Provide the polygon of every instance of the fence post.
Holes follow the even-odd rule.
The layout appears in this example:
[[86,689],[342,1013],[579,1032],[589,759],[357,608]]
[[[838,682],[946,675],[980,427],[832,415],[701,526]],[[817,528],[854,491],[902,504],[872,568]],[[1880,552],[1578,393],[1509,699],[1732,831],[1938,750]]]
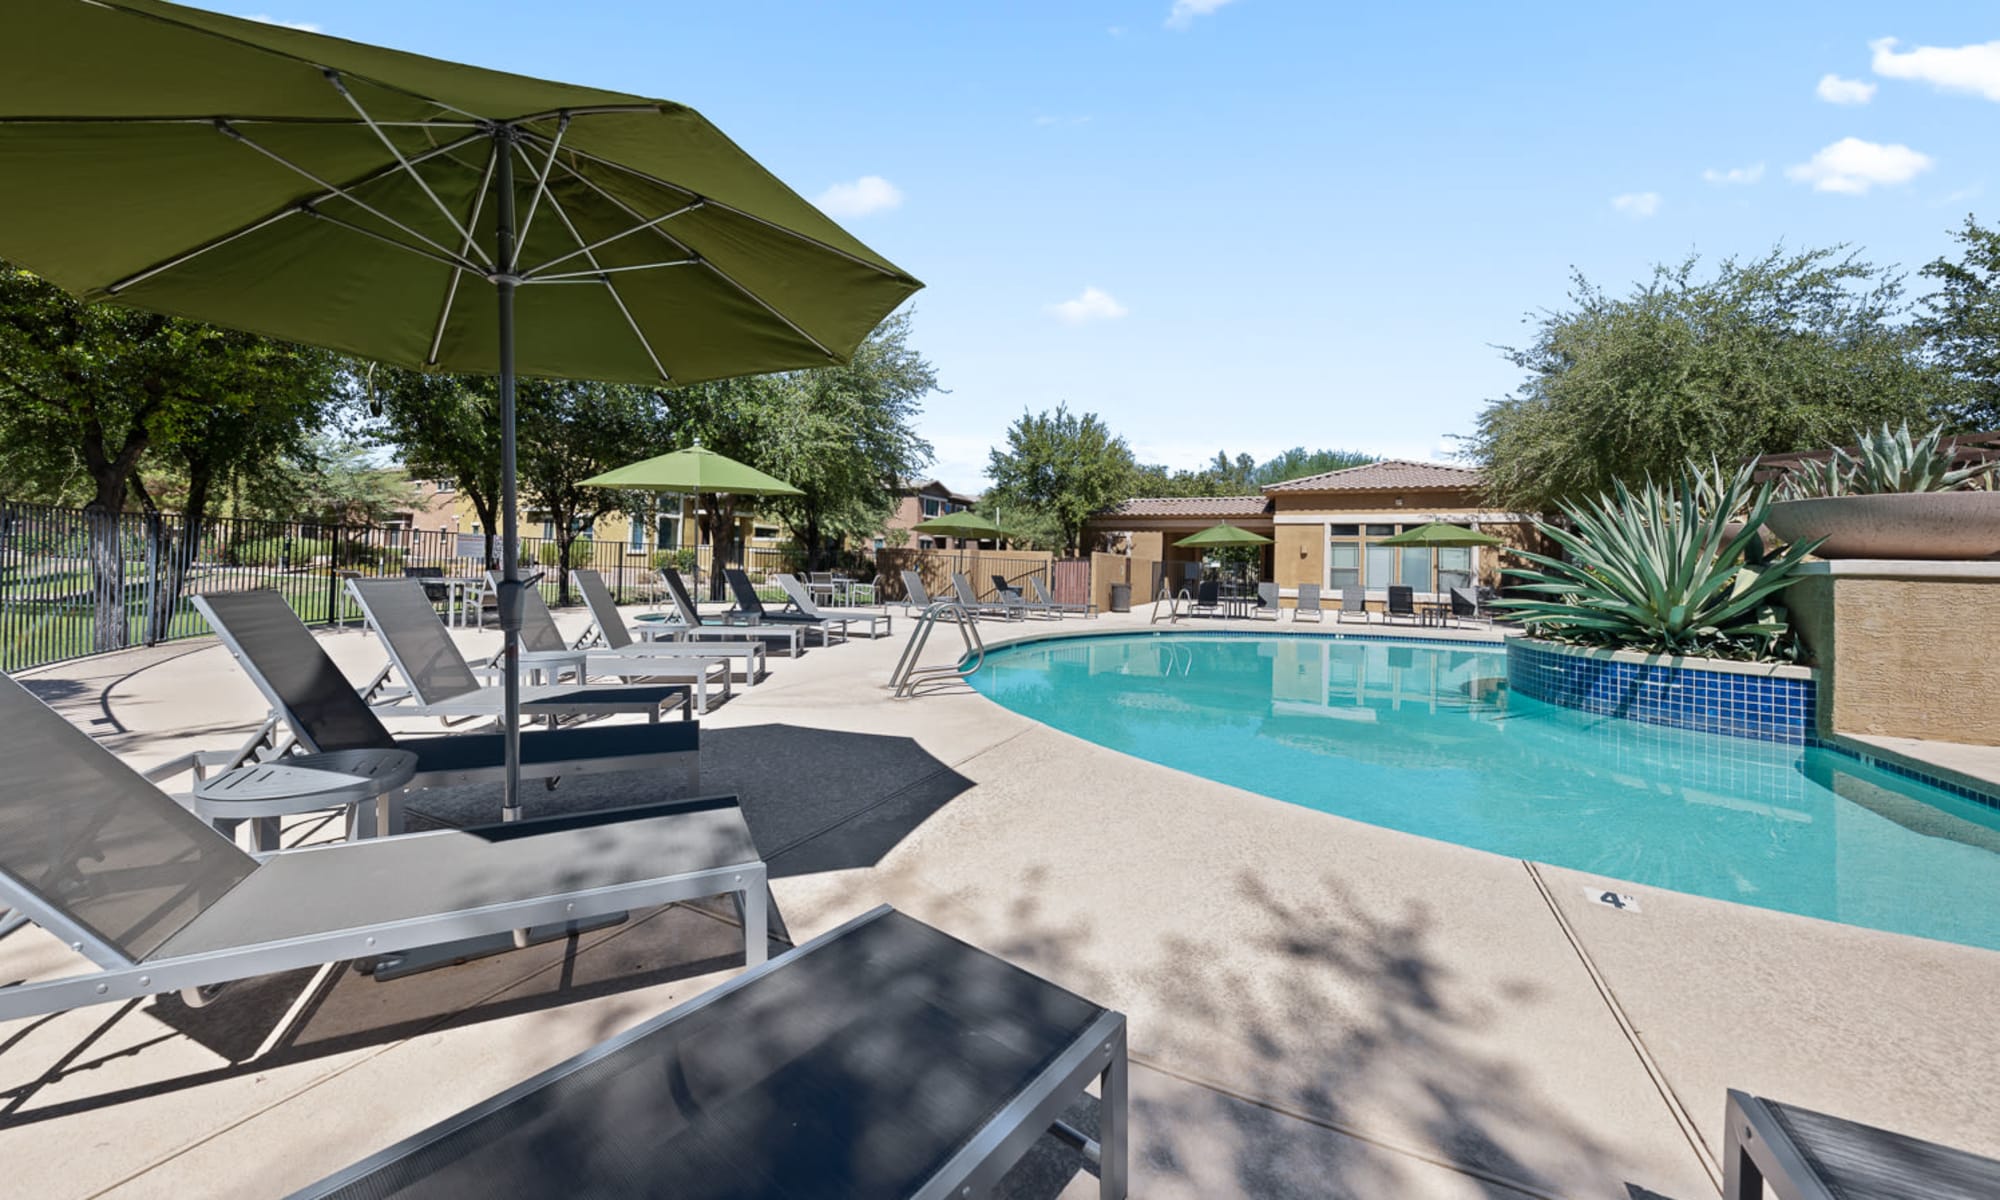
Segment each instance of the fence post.
[[337,523],[333,528],[330,546],[328,577],[326,625],[344,625],[344,621],[337,620],[339,609],[340,564],[342,557],[342,542],[345,526]]

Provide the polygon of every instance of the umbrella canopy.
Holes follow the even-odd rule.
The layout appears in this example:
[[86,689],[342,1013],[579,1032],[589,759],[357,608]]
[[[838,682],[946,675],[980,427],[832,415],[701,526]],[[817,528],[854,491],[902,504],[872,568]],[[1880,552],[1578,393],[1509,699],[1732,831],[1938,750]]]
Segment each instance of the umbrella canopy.
[[1175,546],[1214,549],[1257,546],[1272,544],[1272,539],[1241,528],[1227,522],[1222,522],[1174,542]]
[[505,815],[518,815],[520,595],[514,406],[516,373],[662,385],[843,362],[879,321],[922,285],[816,211],[692,110],[672,102],[500,73],[151,0],[12,0],[7,9],[8,59],[0,90],[0,255],[77,294],[326,347],[405,367],[498,374],[502,486]]
[[1505,546],[1504,539],[1453,524],[1434,522],[1406,530],[1399,534],[1381,539],[1373,544],[1384,546],[1478,547]]
[[971,539],[992,539],[1008,536],[999,526],[989,519],[969,511],[957,511],[923,521],[912,528],[917,532]]
[[630,490],[760,496],[804,494],[797,487],[731,458],[698,445],[621,467],[582,481],[583,485]]

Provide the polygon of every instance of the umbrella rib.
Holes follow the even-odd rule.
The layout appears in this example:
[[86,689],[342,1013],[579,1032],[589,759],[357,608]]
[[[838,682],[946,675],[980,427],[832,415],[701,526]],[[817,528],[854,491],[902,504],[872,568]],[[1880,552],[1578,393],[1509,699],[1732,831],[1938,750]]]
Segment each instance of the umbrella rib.
[[[225,114],[208,113],[170,116],[104,116],[82,117],[49,115],[29,116],[0,116],[0,125],[165,125],[178,124],[211,125],[219,119],[242,125],[277,125],[311,127],[352,127],[362,123],[345,117],[287,117],[268,115]],[[420,120],[402,121],[377,121],[378,125],[389,128],[444,129],[486,129],[485,123],[469,119],[457,121]]]
[[[656,217],[544,262],[521,273],[523,281],[532,281],[543,271],[581,255],[585,255],[606,245],[647,229],[655,227],[669,220],[702,207],[702,200],[698,200],[661,216]],[[680,262],[695,262],[696,258],[687,258]]]
[[416,169],[348,89],[337,71],[326,69],[322,72],[328,82],[350,106],[424,193],[452,227],[481,258],[491,262],[483,249],[472,238],[468,229],[460,224],[455,216]]
[[[437,363],[442,341],[464,270],[454,266],[447,289],[447,293],[434,332],[426,362],[434,367]],[[486,167],[480,186],[475,193],[472,211],[466,224],[468,229],[476,227],[495,168],[499,151],[499,143],[495,140],[490,146]],[[471,242],[471,235],[468,231],[467,240]]]
[[[671,381],[671,375],[664,367],[654,348],[633,316],[615,285],[606,277],[603,284],[663,381]],[[560,201],[550,192],[549,201],[552,209],[581,246],[584,240]],[[596,259],[586,246],[584,252],[585,258],[594,267],[598,266]]]
[[[649,228],[715,274],[768,312],[831,360],[836,362],[840,359],[820,341],[762,298],[703,256],[660,227],[656,221],[642,227]],[[636,219],[640,219],[642,215],[628,204],[570,166],[563,164],[563,169],[605,199]]]
[[[288,217],[300,213],[304,207],[331,197],[335,192],[329,191],[301,202],[292,202],[282,209],[192,249],[156,263],[106,286],[105,293],[114,295],[121,291]],[[487,135],[475,133],[425,152],[416,158],[420,162],[451,153]],[[398,169],[392,166],[377,169],[349,182],[348,187],[363,186]],[[214,125],[212,120],[203,123]]]
[[570,282],[599,279],[610,274],[682,266],[699,265],[700,260],[691,258],[647,263],[594,268],[590,270],[560,273],[523,279],[522,284],[540,284],[562,282]]
[[331,216],[307,205],[300,205],[300,211],[311,217],[376,240],[384,244],[441,264],[481,275],[479,266],[466,260],[452,257],[449,252],[439,253],[413,246],[384,234],[346,220]]
[[[226,123],[218,121],[215,126],[219,131],[318,185],[334,196],[342,198],[431,247],[448,262],[462,262],[467,269],[483,273],[479,264],[458,257],[446,247],[420,232],[391,217],[355,196],[346,188],[331,183],[305,168],[261,145]],[[382,241],[421,253],[404,243],[383,236]],[[308,211],[314,211],[311,206],[315,201],[300,204]]]
[[[775,231],[892,278],[903,278],[903,273],[896,269],[887,267],[803,233],[710,197],[703,197],[692,189],[660,178],[618,162],[595,155],[571,146],[572,155],[623,173],[654,185],[702,199],[707,203],[731,214],[767,227]],[[529,130],[522,130],[527,136],[546,141],[546,137]]]
[[[537,177],[526,216],[521,225],[517,245],[525,247],[540,201],[547,190],[547,182],[562,141],[570,124],[571,117],[565,112],[560,118],[556,133],[550,144],[547,159]],[[520,273],[516,263],[516,274]]]

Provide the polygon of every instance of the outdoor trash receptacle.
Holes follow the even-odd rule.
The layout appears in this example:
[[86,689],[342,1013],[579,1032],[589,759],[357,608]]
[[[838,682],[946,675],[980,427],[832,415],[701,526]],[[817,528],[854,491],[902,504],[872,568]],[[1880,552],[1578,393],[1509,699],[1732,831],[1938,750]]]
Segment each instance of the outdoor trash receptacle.
[[1113,583],[1110,588],[1110,612],[1130,612],[1131,587],[1129,583]]

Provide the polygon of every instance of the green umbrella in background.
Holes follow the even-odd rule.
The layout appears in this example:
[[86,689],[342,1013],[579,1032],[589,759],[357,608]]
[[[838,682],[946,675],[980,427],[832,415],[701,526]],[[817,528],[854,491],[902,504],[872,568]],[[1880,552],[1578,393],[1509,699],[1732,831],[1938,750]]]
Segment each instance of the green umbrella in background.
[[1174,546],[1207,549],[1220,549],[1259,546],[1272,544],[1272,539],[1238,527],[1225,521],[1176,541]]
[[[691,447],[623,466],[582,481],[583,485],[617,489],[686,494],[709,494],[763,496],[804,494],[799,488],[725,455],[701,447],[698,442]],[[698,553],[695,562],[695,595],[700,595],[700,567]]]
[[0,255],[82,297],[217,323],[423,370],[498,374],[502,473],[506,815],[517,813],[520,595],[514,410],[516,373],[664,385],[843,362],[878,323],[921,285],[801,199],[693,110],[667,101],[496,72],[151,0],[8,0],[7,62],[0,89]]
[[1448,523],[1434,522],[1406,530],[1399,534],[1378,540],[1372,544],[1383,546],[1444,547],[1493,547],[1507,545],[1502,538]]
[[912,527],[917,532],[977,540],[984,539],[996,539],[1008,536],[999,526],[989,519],[969,511],[957,511],[923,521]]

